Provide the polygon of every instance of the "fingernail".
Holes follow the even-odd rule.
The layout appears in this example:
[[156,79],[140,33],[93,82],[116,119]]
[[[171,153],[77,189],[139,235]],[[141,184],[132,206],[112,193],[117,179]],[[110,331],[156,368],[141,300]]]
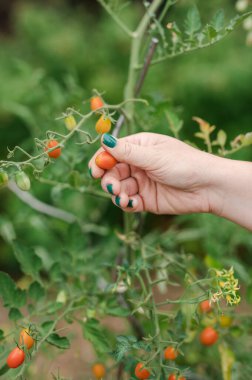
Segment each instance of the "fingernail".
[[102,138],[103,143],[110,148],[114,148],[116,146],[117,142],[116,138],[110,134],[105,133]]
[[133,208],[133,201],[134,200],[130,199],[127,206],[129,208]]
[[115,202],[118,207],[120,207],[120,199],[122,199],[118,196],[115,197]]
[[113,189],[112,184],[109,184],[106,186],[109,193],[113,195]]
[[92,174],[92,170],[90,166],[88,169],[90,177],[93,178]]

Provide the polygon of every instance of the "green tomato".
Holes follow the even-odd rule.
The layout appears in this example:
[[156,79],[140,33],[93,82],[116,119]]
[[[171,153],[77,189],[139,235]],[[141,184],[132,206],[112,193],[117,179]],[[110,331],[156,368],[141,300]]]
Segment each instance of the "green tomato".
[[15,174],[15,180],[17,185],[21,190],[26,191],[30,190],[31,184],[30,185],[30,180],[28,176],[25,172],[21,171],[20,171]]
[[4,187],[8,182],[8,174],[4,171],[1,170],[0,173],[0,188]]

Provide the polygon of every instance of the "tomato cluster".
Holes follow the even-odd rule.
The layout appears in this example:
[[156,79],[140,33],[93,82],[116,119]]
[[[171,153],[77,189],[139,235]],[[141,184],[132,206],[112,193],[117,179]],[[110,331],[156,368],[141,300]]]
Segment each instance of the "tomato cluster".
[[26,348],[28,350],[34,345],[34,341],[33,337],[32,337],[29,329],[24,329],[20,332],[19,339],[19,346],[15,347],[10,353],[7,358],[6,362],[9,368],[16,368],[20,366],[24,362],[25,358],[25,353],[24,349]]

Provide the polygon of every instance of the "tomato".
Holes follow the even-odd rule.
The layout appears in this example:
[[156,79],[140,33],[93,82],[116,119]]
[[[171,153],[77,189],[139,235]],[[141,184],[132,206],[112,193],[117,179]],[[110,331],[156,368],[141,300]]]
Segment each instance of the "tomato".
[[95,363],[92,367],[92,371],[94,375],[97,379],[101,379],[104,378],[106,371],[105,366],[101,363]]
[[15,347],[10,353],[7,359],[7,364],[9,368],[16,368],[18,367],[24,362],[25,358],[25,354],[23,350],[22,351],[19,347]]
[[73,130],[76,126],[77,124],[75,119],[73,115],[68,115],[70,116],[67,116],[64,120],[66,127],[69,131]]
[[110,131],[111,127],[111,122],[110,118],[103,115],[102,115],[97,122],[95,127],[98,134],[108,133]]
[[33,346],[34,343],[34,339],[32,338],[30,334],[29,329],[24,329],[20,332],[19,341],[19,345],[22,346],[26,346],[28,350],[29,349]]
[[[48,152],[48,156],[51,158],[57,159],[61,154],[61,148],[59,147],[57,148],[52,151]],[[46,150],[51,149],[55,147],[59,144],[57,140],[49,140],[47,143],[47,148],[46,146],[45,151],[48,151]]]
[[207,313],[211,311],[212,309],[211,305],[209,300],[206,300],[202,301],[199,305],[200,311],[203,313]]
[[90,103],[90,107],[92,111],[95,111],[100,108],[104,106],[104,103],[101,97],[99,96],[94,96],[93,98],[92,96]]
[[140,362],[136,365],[135,370],[135,376],[139,379],[144,380],[149,378],[151,374],[146,368],[142,368],[144,367],[144,364]]
[[232,321],[233,321],[231,317],[227,315],[221,315],[219,318],[219,323],[222,328],[227,328],[231,326],[232,325]]
[[168,378],[168,380],[185,380],[187,379],[183,376],[176,376],[175,374],[171,374]]
[[8,182],[8,174],[4,171],[1,170],[0,173],[0,188],[4,187]]
[[171,346],[169,346],[165,349],[164,354],[164,358],[167,360],[174,360],[176,359],[178,355],[178,351],[173,347]]
[[30,180],[28,176],[25,172],[21,171],[20,171],[15,174],[15,180],[16,184],[21,190],[26,191],[30,190],[31,184],[30,185]]
[[112,155],[105,151],[102,152],[96,156],[95,162],[98,167],[102,169],[107,170],[112,169],[117,163],[117,161]]
[[218,336],[219,338],[217,331],[213,328],[214,327],[208,326],[201,332],[200,336],[200,340],[201,344],[202,344],[206,346],[210,346],[214,344],[218,339]]

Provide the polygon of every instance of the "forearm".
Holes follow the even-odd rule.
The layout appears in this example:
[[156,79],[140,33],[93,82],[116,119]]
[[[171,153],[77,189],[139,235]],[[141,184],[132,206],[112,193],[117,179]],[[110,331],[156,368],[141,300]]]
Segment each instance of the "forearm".
[[214,169],[213,167],[212,177],[210,202],[212,211],[215,214],[230,220],[252,231],[252,163],[216,157],[215,156]]

